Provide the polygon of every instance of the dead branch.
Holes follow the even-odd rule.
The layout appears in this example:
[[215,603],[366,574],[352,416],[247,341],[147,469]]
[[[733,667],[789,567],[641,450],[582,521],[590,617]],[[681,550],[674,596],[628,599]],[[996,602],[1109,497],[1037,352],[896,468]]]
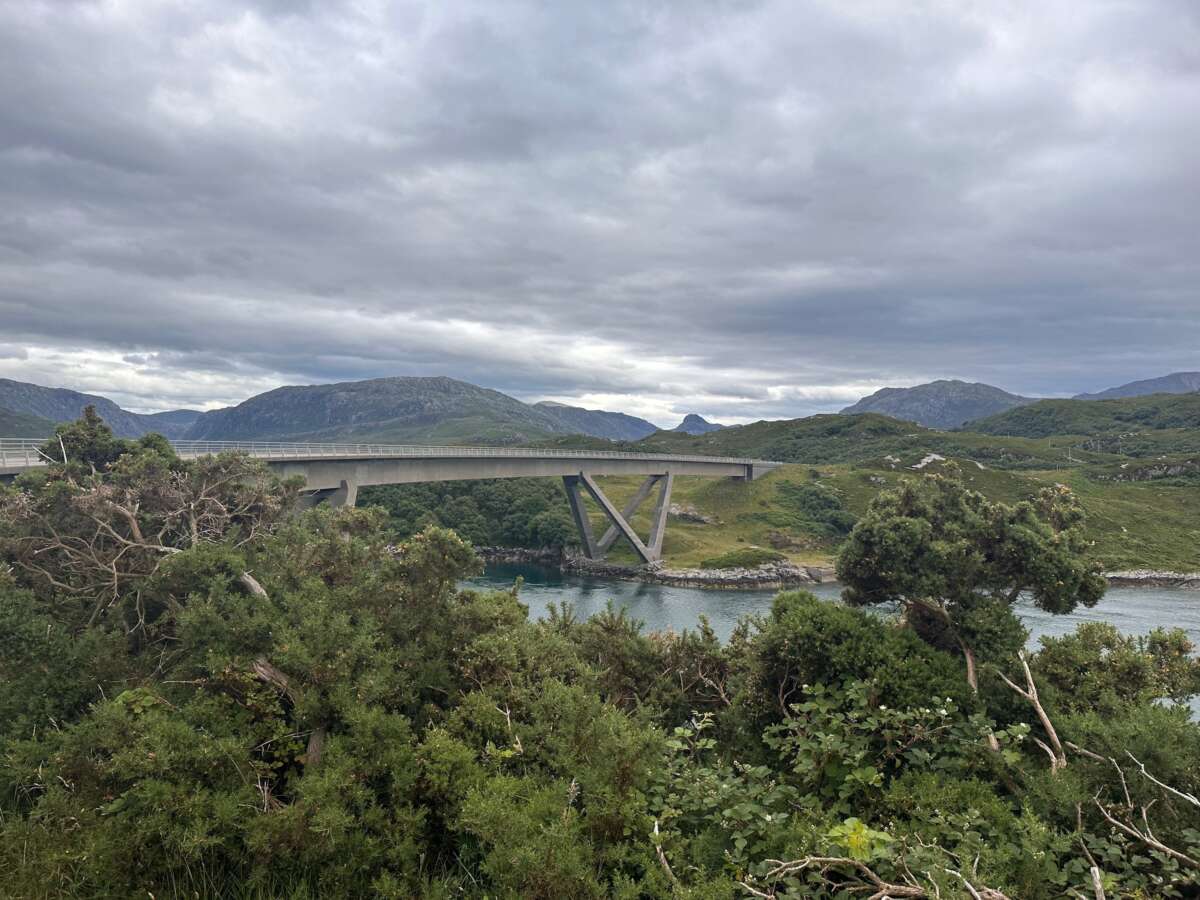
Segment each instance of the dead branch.
[[[956,870],[944,867],[944,871],[962,880],[965,888],[974,900],[1011,900],[1004,893],[996,889],[986,887],[986,886],[977,887],[970,882],[962,873]],[[976,877],[974,873],[971,877]]]
[[267,592],[259,582],[248,572],[242,572],[238,579],[239,583],[252,595],[265,600],[269,600],[269,596]]
[[310,733],[305,755],[305,767],[311,767],[317,765],[321,760],[328,735],[328,731],[326,725],[319,725]]
[[1050,758],[1052,774],[1067,767],[1067,758],[1061,742],[1054,727],[1039,698],[1035,681],[1023,650],[1019,651],[1018,656],[1023,668],[1026,679],[1026,688],[1021,688],[1007,677],[1002,671],[998,673],[1003,681],[1013,690],[1031,703],[1049,739],[1050,746],[1035,737],[1035,742],[1046,751]]
[[1096,796],[1094,802],[1104,818],[1120,831],[1151,848],[1172,857],[1188,867],[1200,869],[1200,862],[1181,852],[1163,843],[1154,836],[1149,826],[1147,814],[1149,806],[1139,807],[1144,829],[1139,829],[1133,821],[1131,807],[1125,811],[1126,821],[1118,820]]
[[288,675],[273,665],[264,657],[260,656],[252,663],[251,668],[255,675],[262,680],[276,687],[294,703],[296,699],[291,681]]
[[[818,870],[821,878],[831,886],[847,889],[854,892],[872,891],[867,900],[884,900],[888,898],[913,898],[919,900],[930,897],[928,892],[914,881],[909,883],[895,883],[884,880],[863,862],[844,857],[807,856],[793,861],[767,860],[768,864],[775,866],[763,877],[766,881],[773,882],[807,870]],[[763,893],[743,880],[740,885],[755,896],[775,900],[776,895],[773,889]]]
[[1200,799],[1195,795],[1181,791],[1162,782],[1148,773],[1144,764],[1142,763],[1127,750],[1126,754],[1139,768],[1143,776],[1157,786],[1171,795],[1183,800],[1194,806],[1200,807]]
[[655,819],[654,826],[654,841],[658,859],[672,883],[678,884],[678,880],[671,867],[659,840],[659,824],[657,819]]

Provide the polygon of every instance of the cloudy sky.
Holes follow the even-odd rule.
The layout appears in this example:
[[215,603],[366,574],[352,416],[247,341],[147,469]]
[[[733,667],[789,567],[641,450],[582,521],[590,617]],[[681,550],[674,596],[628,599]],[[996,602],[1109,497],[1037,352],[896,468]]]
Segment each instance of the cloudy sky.
[[274,386],[403,374],[447,374],[534,400],[546,398],[626,410],[668,425],[689,410],[731,423],[836,409],[879,387],[961,376],[1032,395],[1068,394],[1200,365],[1200,5],[1193,0],[1058,0],[601,2],[225,0],[0,0],[0,376],[103,393],[136,410],[225,405]]

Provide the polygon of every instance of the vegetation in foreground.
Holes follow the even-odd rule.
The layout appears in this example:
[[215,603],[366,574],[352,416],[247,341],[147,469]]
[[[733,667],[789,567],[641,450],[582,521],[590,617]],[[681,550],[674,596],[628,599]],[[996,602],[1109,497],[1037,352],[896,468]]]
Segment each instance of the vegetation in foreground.
[[94,419],[61,430],[66,461],[0,493],[0,884],[11,897],[796,897],[1023,898],[1200,896],[1200,731],[1178,702],[1200,692],[1200,662],[1179,630],[1133,640],[1094,624],[1020,658],[1024,633],[1008,607],[1013,591],[1026,588],[1051,612],[1095,601],[1103,584],[1079,554],[1081,517],[1070,492],[1052,489],[1030,504],[995,505],[947,474],[884,493],[856,524],[840,566],[854,603],[897,603],[904,615],[894,622],[796,592],[780,594],[768,616],[745,620],[725,646],[708,630],[648,635],[618,611],[579,621],[566,609],[532,623],[517,590],[487,594],[455,587],[479,565],[468,543],[434,525],[393,549],[378,509],[291,511],[295,490],[243,456],[180,462],[161,440],[116,441]]

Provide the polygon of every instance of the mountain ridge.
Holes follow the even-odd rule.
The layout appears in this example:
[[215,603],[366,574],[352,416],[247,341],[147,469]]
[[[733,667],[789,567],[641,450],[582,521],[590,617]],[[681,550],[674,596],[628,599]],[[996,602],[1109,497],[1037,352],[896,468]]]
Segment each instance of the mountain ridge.
[[905,388],[885,387],[841,410],[840,415],[855,415],[872,412],[942,430],[957,428],[970,421],[1003,412],[1009,409],[1035,402],[1035,399],[1014,394],[997,387],[977,382],[972,383],[954,379],[942,379]]
[[698,414],[690,413],[685,415],[684,419],[670,431],[692,435],[699,435],[706,434],[726,428],[728,426],[708,421]]
[[1095,400],[1129,398],[1157,394],[1179,394],[1200,391],[1200,372],[1175,372],[1164,376],[1134,381],[1098,392],[1077,394],[1071,399],[1080,400]]
[[192,418],[201,415],[197,410],[174,410],[152,414],[140,414],[127,411],[108,398],[64,388],[53,388],[0,377],[0,406],[12,413],[33,416],[46,421],[51,425],[45,436],[53,432],[53,424],[74,420],[79,417],[86,406],[92,405],[118,437],[137,438],[153,430],[169,438],[181,438]]
[[545,412],[557,421],[570,428],[577,429],[580,433],[612,440],[636,440],[654,433],[658,428],[648,421],[625,413],[591,409],[550,401],[540,401],[531,405]]

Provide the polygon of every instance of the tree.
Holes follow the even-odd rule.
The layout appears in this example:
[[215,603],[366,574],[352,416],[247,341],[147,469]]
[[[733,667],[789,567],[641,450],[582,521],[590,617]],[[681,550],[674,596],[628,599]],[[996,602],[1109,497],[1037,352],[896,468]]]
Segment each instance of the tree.
[[1069,613],[1079,605],[1092,606],[1101,598],[1107,584],[1094,563],[1087,560],[1082,511],[1069,489],[1061,485],[1043,489],[1035,499],[1011,505],[991,501],[964,485],[957,467],[948,464],[942,474],[932,474],[879,494],[856,526],[838,558],[837,573],[845,587],[844,598],[854,606],[894,603],[901,606],[905,623],[930,644],[944,649],[957,648],[965,660],[967,682],[977,694],[977,655],[1009,659],[1024,640],[1024,633],[1011,608],[1024,592],[1039,608],[1052,613]]
[[92,405],[86,405],[79,420],[57,426],[53,437],[40,447],[40,453],[53,464],[82,474],[90,471],[103,470],[132,447],[132,442],[116,438]]
[[183,462],[157,434],[134,442],[118,440],[89,406],[80,421],[59,427],[58,437],[43,448],[45,456],[57,447],[67,462],[54,461],[43,471],[22,477],[16,490],[0,491],[0,553],[22,577],[22,582],[55,606],[73,632],[106,618],[115,619],[131,632],[143,629],[159,615],[170,600],[157,590],[145,590],[168,557],[203,544],[250,545],[275,526],[294,505],[295,485],[284,484],[260,462],[233,453]]

